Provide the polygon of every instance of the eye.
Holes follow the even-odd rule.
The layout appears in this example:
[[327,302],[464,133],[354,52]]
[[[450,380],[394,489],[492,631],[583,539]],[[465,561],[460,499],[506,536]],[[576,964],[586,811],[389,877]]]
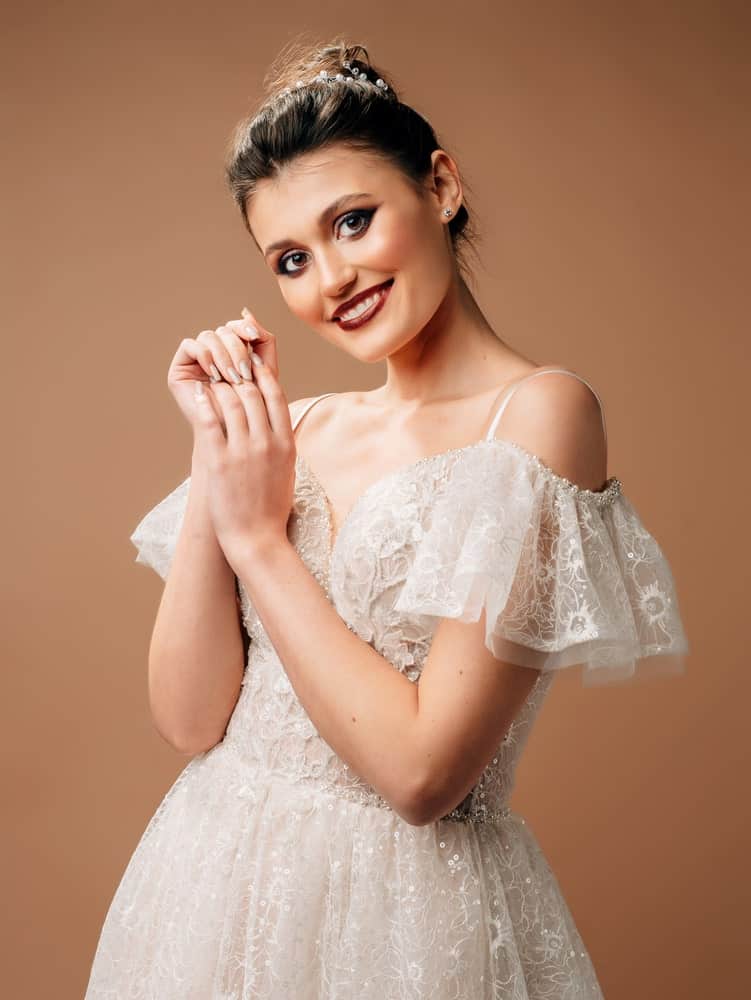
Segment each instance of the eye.
[[[374,213],[374,210],[368,210],[365,209],[353,211],[342,217],[343,222],[346,222],[351,219],[359,219],[364,220],[369,224],[371,218]],[[356,235],[368,228],[366,224],[365,226],[358,228]]]
[[[357,226],[355,232],[344,235],[358,236],[367,231],[370,221],[375,212],[375,209],[362,209],[351,211],[340,217],[342,224],[346,223],[349,228],[351,220],[360,220],[362,225]],[[301,251],[296,251],[284,255],[280,257],[277,266],[277,273],[282,275],[291,276],[295,275],[301,271],[303,267],[294,267],[291,271],[286,267],[285,262],[297,258],[305,257],[305,253]]]
[[296,268],[290,272],[285,266],[285,261],[290,260],[294,260],[294,258],[305,257],[304,253],[300,251],[288,254],[280,258],[277,267],[277,273],[288,276],[296,273],[301,268]]

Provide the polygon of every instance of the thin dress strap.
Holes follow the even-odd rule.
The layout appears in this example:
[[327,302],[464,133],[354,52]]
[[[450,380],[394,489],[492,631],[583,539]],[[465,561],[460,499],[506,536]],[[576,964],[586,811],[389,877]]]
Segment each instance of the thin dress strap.
[[531,373],[519,379],[511,387],[496,413],[486,434],[486,440],[493,437],[504,409],[519,385],[536,376],[552,372],[567,374],[578,379],[588,386],[593,393],[599,404],[604,436],[607,445],[607,432],[602,401],[599,395],[591,384],[581,376],[572,371],[562,368],[545,368]]
[[294,419],[292,426],[293,434],[299,423],[302,418],[314,404],[318,402],[319,400],[332,395],[337,395],[333,392],[325,393],[311,399],[308,402],[296,416]]

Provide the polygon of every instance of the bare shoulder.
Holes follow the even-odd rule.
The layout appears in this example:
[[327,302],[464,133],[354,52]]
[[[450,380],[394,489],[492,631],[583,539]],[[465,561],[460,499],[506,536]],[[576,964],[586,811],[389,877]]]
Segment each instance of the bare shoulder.
[[600,490],[607,477],[607,446],[602,409],[598,396],[590,386],[592,382],[567,369],[563,371],[541,371],[533,378],[527,378],[513,390],[500,420],[496,436],[511,440],[535,455],[555,472],[587,489]]
[[314,432],[316,437],[324,430],[330,429],[340,418],[344,417],[345,426],[349,424],[363,393],[353,392],[339,392],[320,394],[313,396],[300,398],[289,403],[289,408],[293,418],[305,409],[307,404],[320,399],[320,403],[316,403],[305,417],[304,424]]
[[[320,393],[314,396],[302,397],[288,403],[289,410],[293,419],[298,414],[306,408],[308,404],[320,399]],[[325,405],[313,407],[313,413],[323,410],[324,411],[328,409]],[[334,395],[331,400],[336,398]]]
[[314,400],[317,396],[313,396],[309,397],[303,397],[287,403],[291,413],[295,414],[301,410],[306,405]]

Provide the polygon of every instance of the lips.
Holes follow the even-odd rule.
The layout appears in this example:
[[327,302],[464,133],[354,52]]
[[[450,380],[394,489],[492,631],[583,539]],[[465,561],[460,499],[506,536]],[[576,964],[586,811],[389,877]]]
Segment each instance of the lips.
[[341,321],[342,314],[352,309],[361,301],[370,297],[379,291],[388,287],[393,283],[394,279],[392,278],[380,284],[373,286],[354,296],[336,309],[332,316],[333,321]]

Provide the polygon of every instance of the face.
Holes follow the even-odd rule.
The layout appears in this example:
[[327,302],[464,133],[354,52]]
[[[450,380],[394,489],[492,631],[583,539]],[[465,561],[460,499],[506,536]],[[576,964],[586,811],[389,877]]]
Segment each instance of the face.
[[[372,154],[335,146],[303,156],[286,166],[278,177],[262,181],[250,201],[247,213],[250,230],[292,313],[330,342],[363,361],[378,361],[394,353],[426,331],[452,286],[456,270],[443,208],[449,206],[456,212],[462,200],[455,164],[443,150],[433,152],[433,175],[428,177],[422,197],[396,167]],[[333,318],[335,311],[355,295],[388,282],[392,282],[374,315],[356,328],[348,329]]]

